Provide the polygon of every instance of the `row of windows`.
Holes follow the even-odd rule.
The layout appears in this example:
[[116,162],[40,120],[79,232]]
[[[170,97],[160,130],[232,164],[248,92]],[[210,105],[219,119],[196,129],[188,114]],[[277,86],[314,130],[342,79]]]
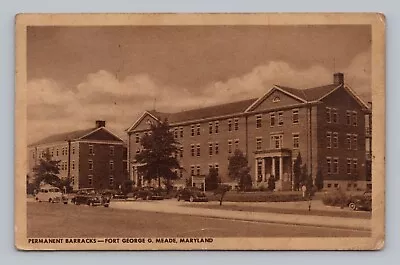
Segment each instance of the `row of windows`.
[[[93,185],[93,175],[88,175],[88,185],[91,186]],[[114,186],[114,177],[115,176],[111,175],[109,177],[109,186]]]
[[[110,156],[114,156],[115,152],[115,150],[114,146],[110,145],[109,148],[109,154]],[[95,154],[94,149],[94,145],[89,145],[89,155],[93,155]]]
[[[339,148],[339,136],[338,132],[327,132],[326,135],[326,143],[327,141],[326,147],[329,148]],[[348,151],[349,150],[357,150],[358,142],[358,135],[356,134],[346,134],[346,140],[345,145]]]
[[[339,124],[339,120],[338,109],[329,107],[326,107],[326,122],[328,123],[332,123]],[[344,124],[348,125],[357,126],[358,124],[358,115],[356,111],[352,111],[348,110],[346,112],[346,123]]]
[[[200,165],[192,165],[190,166],[191,170],[191,176],[200,175],[201,175],[201,169]],[[209,171],[213,168],[215,168],[218,174],[219,172],[219,164],[217,163],[213,163],[215,164],[209,164]]]
[[[88,164],[89,170],[94,170],[94,167],[93,160],[88,160]],[[115,161],[111,160],[109,162],[109,170],[112,170],[110,171],[114,170],[114,162]]]
[[[329,174],[339,174],[339,158],[337,157],[332,157],[334,158],[328,157],[326,158],[327,172]],[[347,158],[346,171],[347,174],[357,174],[358,172],[358,162],[357,158]]]
[[[331,187],[338,188],[339,188],[339,184],[337,183],[327,183],[326,186],[328,188],[333,188]],[[357,188],[357,183],[348,183],[347,186],[347,188]]]

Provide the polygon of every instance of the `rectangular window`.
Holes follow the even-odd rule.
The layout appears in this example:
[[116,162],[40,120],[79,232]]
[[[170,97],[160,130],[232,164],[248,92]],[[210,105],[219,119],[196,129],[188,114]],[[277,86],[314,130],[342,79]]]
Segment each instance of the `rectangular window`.
[[51,157],[55,156],[54,155],[54,151],[52,149],[51,153]]
[[351,112],[350,111],[346,111],[346,125],[351,125]]
[[211,122],[209,122],[209,134],[212,134],[213,130],[213,123]]
[[73,187],[75,184],[75,177],[73,174],[71,177],[71,183]]
[[353,111],[352,116],[352,124],[353,126],[357,126],[358,124],[358,116],[356,111]]
[[93,161],[92,160],[88,160],[88,164],[89,170],[93,170]]
[[232,119],[228,120],[228,130],[229,132],[232,131],[232,120],[230,120]]
[[275,149],[279,149],[282,148],[282,142],[283,136],[281,135],[272,135],[271,138],[271,148]]
[[174,128],[174,138],[177,139],[178,137],[178,128]]
[[91,186],[93,185],[93,175],[88,175],[88,185]]
[[213,152],[213,144],[211,143],[209,143],[209,155],[212,156]]
[[339,160],[338,158],[334,158],[333,161],[333,174],[338,174],[339,172]]
[[213,167],[213,165],[211,164],[209,164],[209,173]]
[[256,128],[261,128],[262,126],[262,115],[257,115],[256,118]]
[[219,143],[215,143],[215,154],[218,155],[219,153]]
[[331,108],[327,107],[326,108],[326,121],[327,123],[331,123]]
[[353,173],[356,175],[358,172],[358,160],[357,159],[353,159]]
[[258,182],[262,181],[263,176],[262,175],[262,161],[263,160],[259,159],[257,161],[257,180]]
[[114,151],[114,146],[110,146],[109,148],[110,154],[110,156],[114,156],[115,149]]
[[336,108],[333,108],[332,111],[332,122],[334,123],[338,123],[338,112]]
[[339,133],[335,132],[333,134],[333,148],[338,148],[338,134]]
[[358,138],[357,134],[354,134],[353,137],[353,141],[352,146],[354,150],[357,150],[358,148]]
[[57,147],[56,152],[56,156],[59,156],[59,149]]
[[200,144],[197,144],[196,152],[196,156],[199,157],[200,155]]
[[75,162],[73,159],[71,165],[72,170],[75,170]]
[[351,174],[351,166],[352,160],[349,158],[347,158],[347,165],[346,170],[347,174]]
[[293,134],[293,147],[294,149],[298,149],[299,147],[299,134]]
[[180,178],[182,179],[183,177],[183,171],[181,168],[179,171]]
[[283,112],[278,112],[278,126],[282,126],[283,124]]
[[114,179],[113,175],[110,175],[109,178],[109,186],[114,186]]
[[326,164],[327,162],[326,166],[327,164],[327,173],[330,174],[332,173],[331,168],[332,164],[331,166],[331,158],[329,157],[326,158]]
[[183,153],[184,149],[183,151],[183,146],[181,146],[180,149],[180,157],[183,158]]
[[348,150],[351,150],[351,145],[352,147],[351,140],[351,134],[346,134],[346,145]]
[[72,154],[75,154],[75,147],[72,147]]
[[263,138],[259,137],[257,138],[256,139],[256,150],[261,150],[262,148],[262,139]]
[[140,141],[139,133],[136,133],[135,136],[135,143],[139,143]]
[[234,129],[236,132],[239,128],[239,119],[235,118],[237,119],[234,119]]
[[195,174],[195,166],[193,165],[191,165],[191,176],[194,176]]
[[148,135],[152,135],[150,133],[146,132],[144,132],[144,136],[147,137]]
[[141,153],[140,152],[140,148],[137,148],[136,153],[137,154]]
[[228,140],[228,152],[229,154],[232,153],[232,140]]
[[275,126],[275,113],[271,113],[270,116],[270,125],[271,127]]
[[195,134],[195,126],[193,125],[191,125],[191,136],[194,136]]
[[332,184],[327,184],[327,188],[331,188]]
[[200,124],[197,124],[196,126],[196,130],[198,137],[200,134],[200,128],[201,128]]
[[115,161],[111,160],[109,162],[109,167],[112,172],[114,169],[114,162]]
[[89,155],[94,155],[94,146],[93,145],[89,145]]
[[217,162],[214,166],[214,167],[216,170],[217,174],[219,174],[219,165]]
[[200,167],[201,166],[197,165],[196,172],[197,175],[200,175],[201,171],[200,172]]
[[214,125],[215,125],[215,133],[218,134],[219,132],[219,121],[216,121]]
[[235,150],[239,150],[239,140],[237,139],[235,139]]
[[326,146],[327,148],[331,148],[332,146],[331,132],[327,132],[326,135]]
[[195,155],[195,148],[194,144],[191,144],[191,156],[194,157]]
[[298,109],[294,109],[292,112],[292,120],[293,124],[298,124],[299,122],[299,111]]
[[183,138],[184,134],[183,127],[178,128],[180,129],[180,137]]

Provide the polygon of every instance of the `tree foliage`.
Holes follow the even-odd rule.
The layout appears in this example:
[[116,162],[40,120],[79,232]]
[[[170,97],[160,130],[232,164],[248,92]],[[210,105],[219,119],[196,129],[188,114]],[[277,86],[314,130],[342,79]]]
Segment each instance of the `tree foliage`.
[[250,168],[248,165],[248,161],[246,157],[244,156],[243,152],[237,149],[236,151],[235,149],[234,155],[229,158],[228,170],[228,174],[231,179],[238,181],[240,189],[242,190],[246,190],[246,189],[251,187],[252,185],[252,181],[250,173]]
[[293,185],[294,185],[293,189],[295,190],[299,190],[300,188],[301,179],[302,171],[302,166],[301,168],[302,162],[302,158],[300,153],[299,152],[295,160],[293,168]]
[[178,160],[176,157],[179,150],[179,143],[176,141],[172,132],[170,132],[170,128],[167,119],[163,122],[150,124],[150,134],[146,134],[141,138],[140,142],[142,146],[142,151],[135,156],[138,163],[143,164],[138,169],[139,173],[143,175],[144,180],[150,181],[153,180],[158,180],[159,186],[161,185],[161,178],[164,178],[169,184],[170,181],[179,178],[175,170],[181,168]]
[[58,175],[59,175],[59,165],[60,161],[52,160],[49,150],[46,150],[44,154],[44,158],[41,158],[38,165],[33,168],[33,171],[35,175],[35,187],[39,187],[41,182],[46,183],[55,186],[59,187],[61,183],[61,181]]
[[122,193],[127,194],[133,192],[133,189],[134,181],[133,181],[129,179],[127,180],[125,180],[121,185],[121,189]]
[[218,188],[218,186],[220,182],[220,180],[217,169],[213,168],[210,168],[209,173],[205,180],[205,187],[207,191],[212,191]]
[[321,170],[319,169],[318,169],[315,181],[315,185],[318,190],[318,191],[323,189],[323,175]]

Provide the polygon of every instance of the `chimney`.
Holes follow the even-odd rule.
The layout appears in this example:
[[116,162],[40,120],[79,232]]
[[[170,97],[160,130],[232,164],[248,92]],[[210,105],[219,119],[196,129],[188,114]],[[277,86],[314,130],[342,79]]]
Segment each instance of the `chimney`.
[[334,76],[333,81],[333,83],[337,85],[342,84],[344,84],[344,75],[345,74],[341,73],[337,72],[339,73],[334,73],[333,78]]
[[105,127],[106,123],[106,121],[102,120],[96,120],[96,128]]

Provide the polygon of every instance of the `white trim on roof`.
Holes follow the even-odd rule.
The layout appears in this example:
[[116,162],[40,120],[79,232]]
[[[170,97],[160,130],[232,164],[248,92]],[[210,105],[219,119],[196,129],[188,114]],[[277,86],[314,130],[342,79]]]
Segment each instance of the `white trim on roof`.
[[137,127],[142,120],[147,116],[145,115],[148,115],[155,119],[155,120],[159,121],[160,120],[148,111],[144,111],[142,115],[127,129],[124,131],[128,132],[132,131],[135,127]]
[[108,133],[115,137],[121,141],[124,142],[124,140],[119,137],[104,127],[101,127],[97,128],[90,132],[76,139],[77,140],[84,140],[82,139],[94,133],[103,129]]
[[277,85],[273,85],[273,87],[266,93],[250,105],[244,112],[246,113],[250,111],[254,108],[260,104],[271,94],[276,90],[278,90],[283,93],[296,99],[304,103],[308,102],[307,101],[281,88]]
[[364,107],[368,110],[370,110],[370,106],[363,101],[355,92],[349,85],[345,84],[344,83],[344,88],[349,91],[352,96]]
[[316,100],[314,101],[321,101],[321,100],[337,90],[343,85],[341,84],[339,85],[327,93],[323,95],[323,96]]

